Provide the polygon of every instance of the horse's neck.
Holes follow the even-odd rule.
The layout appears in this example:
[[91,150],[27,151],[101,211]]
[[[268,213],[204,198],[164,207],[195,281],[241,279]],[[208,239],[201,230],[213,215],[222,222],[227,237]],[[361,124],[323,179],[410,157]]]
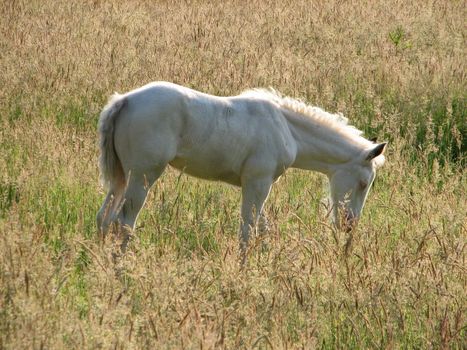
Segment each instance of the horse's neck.
[[295,161],[292,166],[298,168],[318,171],[328,175],[332,174],[339,165],[346,163],[359,155],[363,149],[362,145],[354,142],[348,137],[326,125],[320,126],[316,124],[295,119],[289,120],[289,127],[296,141],[297,147],[297,152]]

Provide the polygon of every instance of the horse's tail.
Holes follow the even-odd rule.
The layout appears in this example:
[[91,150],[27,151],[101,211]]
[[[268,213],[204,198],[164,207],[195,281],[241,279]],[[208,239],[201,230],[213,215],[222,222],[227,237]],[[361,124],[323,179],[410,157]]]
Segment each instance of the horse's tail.
[[100,180],[103,186],[111,190],[116,189],[116,188],[125,184],[125,178],[123,168],[120,160],[116,152],[114,144],[114,130],[115,122],[126,102],[127,101],[125,97],[116,93],[112,96],[107,104],[102,111],[99,118],[98,129],[100,140],[99,146],[100,150],[99,164],[100,172]]

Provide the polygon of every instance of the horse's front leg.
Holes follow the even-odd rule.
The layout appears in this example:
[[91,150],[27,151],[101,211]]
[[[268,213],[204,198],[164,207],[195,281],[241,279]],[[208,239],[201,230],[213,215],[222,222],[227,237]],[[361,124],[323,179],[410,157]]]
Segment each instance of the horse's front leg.
[[241,212],[242,220],[241,227],[240,248],[241,260],[242,264],[245,263],[249,239],[251,231],[257,228],[259,219],[262,217],[264,203],[268,196],[273,182],[271,178],[250,178],[242,180],[242,203]]
[[264,211],[263,209],[258,220],[258,232],[261,237],[267,234],[270,230],[269,220],[267,218]]

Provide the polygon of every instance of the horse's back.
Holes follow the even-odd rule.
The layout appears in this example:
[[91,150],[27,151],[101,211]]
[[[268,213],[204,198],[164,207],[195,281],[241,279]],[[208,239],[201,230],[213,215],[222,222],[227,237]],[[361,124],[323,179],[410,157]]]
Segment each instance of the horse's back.
[[278,108],[270,102],[241,96],[227,97],[219,97],[206,94],[174,84],[162,82],[155,82],[129,92],[125,96],[128,102],[126,114],[118,131],[122,139],[127,139],[120,144],[121,153],[127,153],[128,162],[134,164],[166,161],[176,168],[194,176],[214,180],[219,180],[238,185],[248,158],[254,158],[259,167],[269,168],[286,168],[292,160],[293,154],[289,149],[293,141],[285,121]]

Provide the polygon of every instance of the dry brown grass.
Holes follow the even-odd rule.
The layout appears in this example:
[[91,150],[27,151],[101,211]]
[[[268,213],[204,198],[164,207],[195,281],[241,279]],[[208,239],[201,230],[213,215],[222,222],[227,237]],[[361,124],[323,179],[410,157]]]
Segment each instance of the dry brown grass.
[[[444,348],[463,349],[466,335],[466,214],[465,141],[465,2],[459,1],[305,1],[263,3],[259,1],[202,2],[97,1],[7,1],[0,4],[0,339],[0,349],[47,348],[267,349],[298,348]],[[235,94],[247,88],[270,85],[284,93],[346,115],[369,134],[391,139],[387,165],[381,170],[358,230],[351,236],[330,229],[321,199],[325,194],[324,179],[318,175],[292,170],[274,189],[266,209],[272,226],[270,235],[253,248],[245,272],[238,267],[237,244],[239,193],[233,187],[191,179],[169,170],[155,186],[140,220],[138,236],[127,255],[117,262],[112,261],[113,242],[99,242],[95,234],[94,218],[103,196],[98,184],[95,124],[99,111],[112,91],[125,91],[153,80],[168,80],[216,94]]]

